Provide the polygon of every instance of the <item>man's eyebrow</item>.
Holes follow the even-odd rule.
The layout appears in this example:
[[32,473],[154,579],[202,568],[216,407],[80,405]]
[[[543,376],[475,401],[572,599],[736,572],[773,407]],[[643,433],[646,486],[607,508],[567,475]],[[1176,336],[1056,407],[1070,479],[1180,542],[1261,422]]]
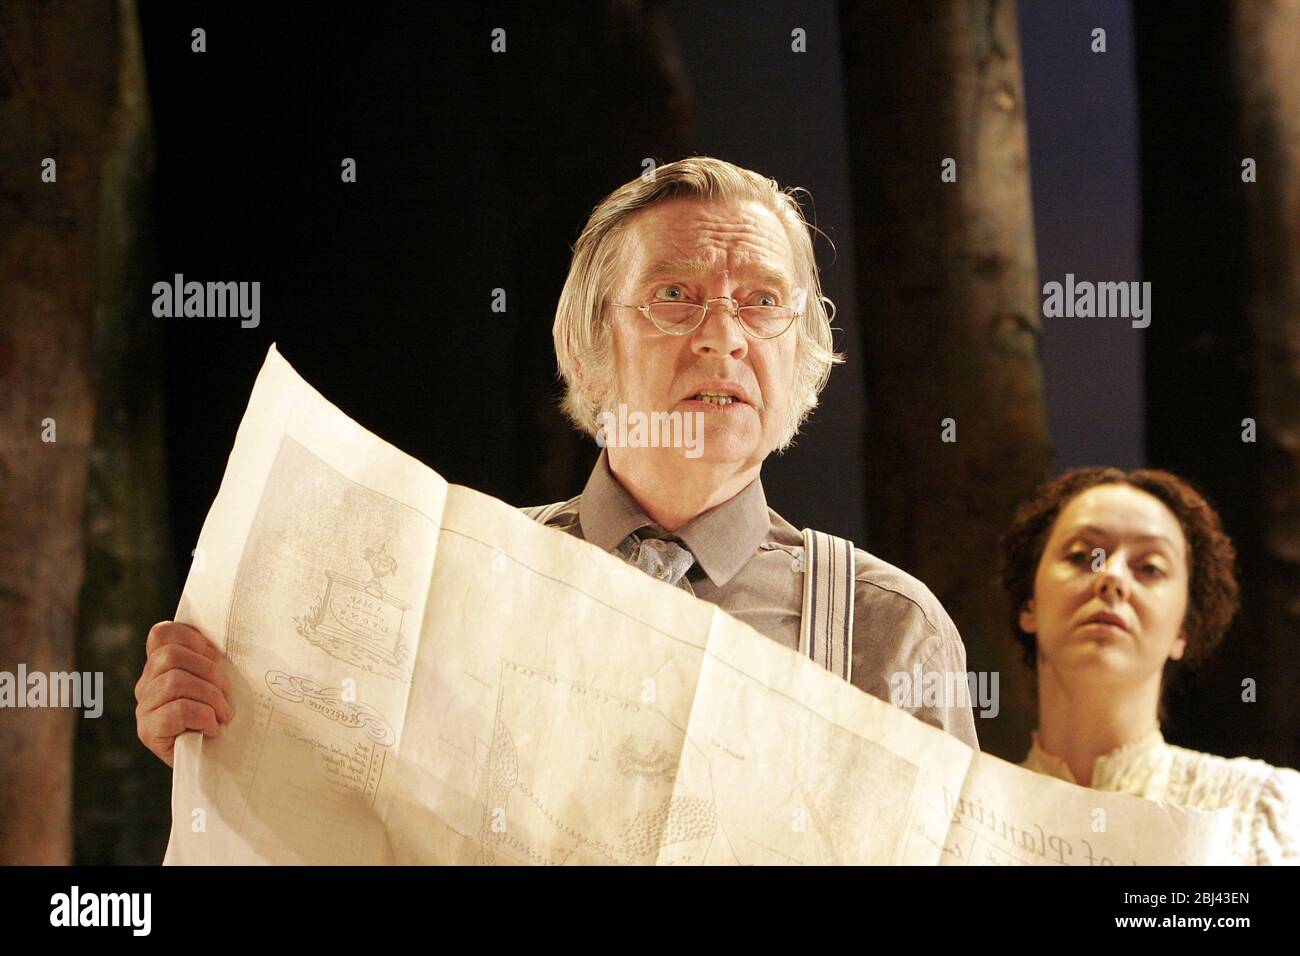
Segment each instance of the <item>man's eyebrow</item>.
[[[643,284],[654,277],[668,275],[694,278],[712,271],[715,267],[713,263],[704,260],[687,258],[664,259],[653,264],[643,272],[640,280]],[[784,272],[765,262],[742,263],[734,272],[765,284],[781,286],[788,285],[789,280]]]

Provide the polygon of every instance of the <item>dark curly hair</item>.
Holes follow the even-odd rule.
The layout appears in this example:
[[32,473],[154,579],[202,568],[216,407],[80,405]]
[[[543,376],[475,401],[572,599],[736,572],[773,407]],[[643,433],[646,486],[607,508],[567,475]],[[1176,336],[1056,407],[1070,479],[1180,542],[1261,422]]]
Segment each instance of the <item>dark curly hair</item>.
[[1035,670],[1037,655],[1036,636],[1020,629],[1019,612],[1033,596],[1034,580],[1047,541],[1058,516],[1075,496],[1096,486],[1110,484],[1128,485],[1150,494],[1162,502],[1178,520],[1188,545],[1190,564],[1188,605],[1183,625],[1188,640],[1182,661],[1167,661],[1162,679],[1161,717],[1163,721],[1165,696],[1185,667],[1196,667],[1220,644],[1239,606],[1239,592],[1235,574],[1236,552],[1214,508],[1186,481],[1166,471],[1146,469],[1127,471],[1109,466],[1071,469],[1041,485],[1032,497],[1015,510],[1008,530],[1000,541],[1000,579],[1010,604],[1010,631],[1023,648],[1025,664]]

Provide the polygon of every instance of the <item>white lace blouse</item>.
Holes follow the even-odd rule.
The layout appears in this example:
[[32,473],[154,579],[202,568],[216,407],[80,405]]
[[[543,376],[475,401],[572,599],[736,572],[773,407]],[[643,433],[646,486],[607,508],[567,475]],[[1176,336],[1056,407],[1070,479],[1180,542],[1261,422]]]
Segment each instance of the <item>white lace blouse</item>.
[[[1247,865],[1300,864],[1300,773],[1293,769],[1277,768],[1257,759],[1221,757],[1166,744],[1158,725],[1146,736],[1098,758],[1093,769],[1091,787],[1100,790],[1125,793],[1165,803],[1200,809],[1231,808],[1233,821],[1228,863]],[[1035,730],[1030,751],[1020,766],[1077,784],[1065,761],[1041,749]]]

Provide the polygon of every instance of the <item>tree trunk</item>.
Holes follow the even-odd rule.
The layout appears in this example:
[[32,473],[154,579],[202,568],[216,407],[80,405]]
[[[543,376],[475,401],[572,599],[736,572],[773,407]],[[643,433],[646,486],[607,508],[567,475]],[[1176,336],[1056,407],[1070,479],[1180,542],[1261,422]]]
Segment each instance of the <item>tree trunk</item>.
[[[93,417],[91,346],[101,168],[117,81],[119,19],[112,4],[15,4],[0,7],[0,392],[0,509],[0,671],[65,672],[75,669],[76,608],[83,574],[82,518]],[[38,709],[0,709],[0,864],[66,864],[72,860],[72,744],[79,711],[45,707]],[[42,160],[56,160],[56,182],[42,182]]]
[[1293,767],[1300,764],[1300,664],[1295,651],[1300,642],[1300,58],[1296,53],[1300,31],[1300,0],[1282,0],[1274,3],[1239,3],[1234,7],[1233,34],[1236,67],[1233,76],[1240,88],[1243,153],[1256,159],[1264,174],[1253,188],[1245,188],[1250,265],[1246,281],[1246,308],[1256,347],[1252,369],[1256,379],[1260,458],[1258,500],[1262,529],[1256,586],[1260,601],[1261,627],[1249,635],[1263,644],[1267,667],[1258,674],[1268,682],[1261,702],[1273,739],[1267,746],[1271,760]]
[[[867,527],[870,550],[918,577],[934,591],[962,632],[970,669],[999,672],[1000,712],[996,720],[976,720],[982,748],[1009,759],[1023,758],[1035,720],[1032,686],[1012,637],[997,575],[997,544],[1013,509],[1050,471],[1038,349],[1040,314],[1030,199],[1023,89],[1014,3],[995,0],[956,0],[920,5],[902,0],[848,3],[841,8],[854,213],[861,252],[857,266],[867,392]],[[941,163],[955,159],[956,182],[943,182]],[[956,441],[943,440],[946,419],[952,419]]]
[[104,160],[100,209],[99,286],[93,341],[97,410],[86,497],[86,577],[79,610],[79,670],[105,673],[103,718],[78,722],[75,768],[76,862],[91,865],[154,865],[163,857],[170,814],[170,771],[139,743],[135,730],[133,690],[145,660],[144,637],[151,625],[174,614],[176,583],[168,549],[166,464],[163,458],[161,336],[160,321],[152,315],[151,288],[160,275],[155,256],[150,198],[154,163],[150,118],[138,24],[133,1],[121,3],[119,95],[111,120],[109,148]]
[[[1171,709],[1181,744],[1228,755],[1244,753],[1292,766],[1300,759],[1300,667],[1293,650],[1300,639],[1300,82],[1297,78],[1295,38],[1300,32],[1300,1],[1280,0],[1274,3],[1211,4],[1192,17],[1170,19],[1163,4],[1135,4],[1143,165],[1143,263],[1158,309],[1147,332],[1148,461],[1192,479],[1218,508],[1239,552],[1243,609],[1200,685]],[[1243,160],[1254,159],[1256,182],[1243,182]],[[1253,704],[1243,700],[1244,682],[1253,682],[1258,699]],[[1242,439],[1253,419],[1255,441]]]

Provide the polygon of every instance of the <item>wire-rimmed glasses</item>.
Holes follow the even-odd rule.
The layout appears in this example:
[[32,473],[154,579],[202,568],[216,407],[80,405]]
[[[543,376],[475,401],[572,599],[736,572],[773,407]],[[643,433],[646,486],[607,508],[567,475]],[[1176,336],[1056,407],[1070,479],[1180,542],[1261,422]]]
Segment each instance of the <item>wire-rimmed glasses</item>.
[[771,339],[784,334],[803,313],[786,306],[740,305],[732,297],[714,297],[702,304],[672,301],[658,301],[638,305],[611,302],[613,306],[637,309],[665,334],[679,336],[693,333],[703,322],[713,301],[730,301],[732,311],[746,332],[757,339]]

